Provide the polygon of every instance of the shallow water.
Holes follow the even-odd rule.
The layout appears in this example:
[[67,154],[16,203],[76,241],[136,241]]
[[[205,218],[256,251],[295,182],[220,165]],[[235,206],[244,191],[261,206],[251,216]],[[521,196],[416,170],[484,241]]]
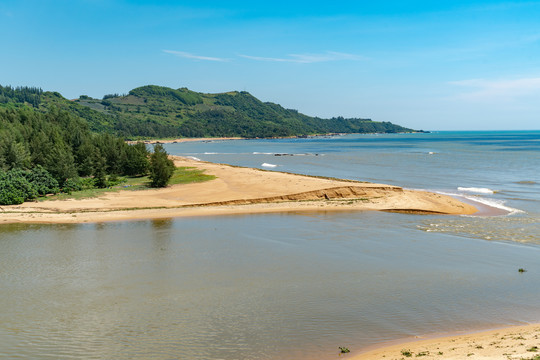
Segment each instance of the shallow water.
[[[540,280],[539,247],[532,245],[499,243],[457,238],[414,230],[417,216],[379,213],[308,213],[297,214],[259,215],[75,225],[6,226],[1,228],[0,280],[2,289],[0,326],[0,355],[6,358],[107,358],[268,359],[287,354],[296,358],[333,358],[339,345],[354,349],[385,340],[441,331],[459,330],[540,319]],[[516,270],[525,267],[529,272],[521,274]]]
[[[540,321],[540,252],[538,224],[538,155],[534,139],[528,139],[517,165],[510,153],[516,153],[515,136],[463,140],[463,133],[456,142],[435,140],[439,134],[382,136],[357,136],[323,139],[225,142],[169,145],[168,151],[218,161],[258,167],[265,162],[278,165],[277,170],[344,177],[376,181],[457,193],[457,187],[488,188],[499,192],[471,195],[521,211],[502,217],[425,216],[367,212],[320,212],[212,217],[72,225],[7,225],[0,227],[0,358],[189,359],[338,359],[338,346],[347,346],[353,351],[384,341],[420,335]],[[320,148],[320,155],[277,156],[252,152],[306,153]],[[449,153],[443,164],[428,152]],[[501,156],[492,155],[493,147],[504,148]],[[244,155],[225,155],[227,149],[235,149]],[[478,164],[465,163],[466,158],[476,160]],[[506,171],[521,166],[520,173]],[[199,148],[220,154],[205,154]],[[502,162],[495,166],[488,163],[495,160]]]

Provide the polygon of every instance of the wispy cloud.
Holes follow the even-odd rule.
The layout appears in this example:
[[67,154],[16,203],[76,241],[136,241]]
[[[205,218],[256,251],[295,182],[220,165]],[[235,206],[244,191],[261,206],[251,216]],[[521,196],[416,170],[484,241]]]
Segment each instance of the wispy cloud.
[[525,78],[506,80],[495,80],[473,79],[449,82],[450,84],[470,89],[470,91],[459,94],[458,97],[462,99],[477,101],[508,101],[527,96],[540,94],[540,77],[531,77],[529,78]]
[[365,60],[366,58],[362,56],[352,54],[337,52],[329,52],[324,53],[320,54],[291,54],[286,57],[281,58],[265,57],[247,55],[241,54],[237,56],[241,56],[240,57],[258,61],[279,62],[306,63],[315,63],[324,62],[345,60],[349,60],[356,61]]
[[215,57],[203,56],[190,53],[186,52],[170,50],[163,50],[163,52],[177,56],[182,58],[186,58],[190,59],[207,61],[224,62],[229,61],[228,59]]

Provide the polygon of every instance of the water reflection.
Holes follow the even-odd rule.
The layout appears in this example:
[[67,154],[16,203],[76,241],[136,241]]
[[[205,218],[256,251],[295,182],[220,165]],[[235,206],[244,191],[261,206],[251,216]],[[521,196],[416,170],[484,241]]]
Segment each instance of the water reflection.
[[[403,336],[539,319],[540,283],[537,245],[512,245],[453,237],[444,233],[425,233],[417,230],[419,217],[382,213],[302,213],[210,218],[166,219],[131,222],[73,225],[11,225],[0,228],[0,309],[0,357],[145,359],[198,358],[212,359],[335,358],[337,346],[346,345],[353,348]],[[528,273],[518,274],[518,267],[528,268]]]

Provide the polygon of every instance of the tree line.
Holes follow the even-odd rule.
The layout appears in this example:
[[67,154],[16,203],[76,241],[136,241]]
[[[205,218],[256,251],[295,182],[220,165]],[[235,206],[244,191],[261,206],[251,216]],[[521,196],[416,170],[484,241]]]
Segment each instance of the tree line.
[[0,84],[0,103],[5,104],[11,102],[24,103],[28,103],[34,107],[38,107],[41,102],[41,97],[43,93],[43,89],[36,87],[21,87],[1,86]]
[[121,138],[107,133],[95,133],[90,130],[87,122],[82,119],[56,107],[52,107],[44,113],[28,107],[20,108],[0,108],[0,204],[17,204],[48,194],[53,194],[60,191],[69,192],[86,188],[103,188],[114,182],[118,176],[141,176],[149,174],[152,181],[151,185],[157,187],[166,185],[174,170],[174,165],[161,145],[156,146],[152,155],[144,143],[129,145]]

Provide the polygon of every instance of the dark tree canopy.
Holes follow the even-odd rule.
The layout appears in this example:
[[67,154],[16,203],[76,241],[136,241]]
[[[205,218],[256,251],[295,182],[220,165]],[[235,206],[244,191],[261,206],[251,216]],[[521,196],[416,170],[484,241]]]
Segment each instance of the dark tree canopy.
[[97,187],[107,187],[106,177],[113,175],[145,175],[148,171],[148,153],[144,144],[129,145],[122,139],[107,133],[97,134],[91,131],[85,121],[61,109],[54,108],[44,113],[28,107],[14,108],[0,108],[0,204],[14,204],[33,199],[37,196],[56,193],[62,190],[66,192],[78,189],[79,177],[89,177],[94,180]]

